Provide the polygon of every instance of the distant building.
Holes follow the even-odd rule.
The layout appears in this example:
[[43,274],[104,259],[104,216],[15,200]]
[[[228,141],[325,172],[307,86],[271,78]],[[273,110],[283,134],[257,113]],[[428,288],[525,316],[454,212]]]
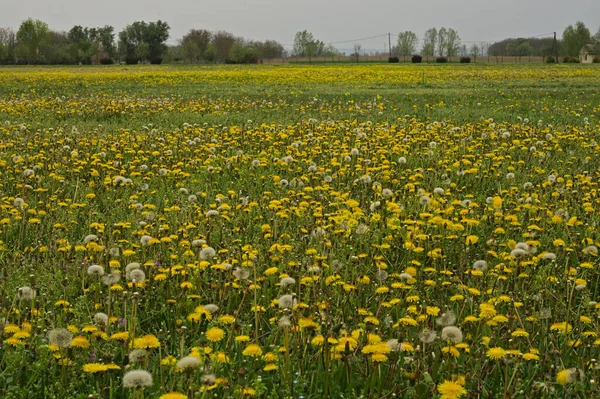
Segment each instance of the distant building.
[[580,51],[580,56],[579,54],[580,62],[583,63],[592,63],[595,57],[599,57],[600,59],[600,50],[599,45],[590,44],[586,44]]

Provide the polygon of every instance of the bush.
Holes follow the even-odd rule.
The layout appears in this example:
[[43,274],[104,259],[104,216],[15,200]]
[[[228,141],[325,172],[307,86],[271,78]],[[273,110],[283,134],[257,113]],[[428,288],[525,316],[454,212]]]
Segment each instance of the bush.
[[598,64],[599,62],[600,64],[600,56],[595,56],[592,61],[592,63]]
[[156,57],[158,58],[154,58],[150,60],[150,64],[156,65],[160,65],[162,63],[163,59],[162,57]]
[[113,59],[108,57],[109,58],[101,58],[99,62],[100,62],[101,65],[109,65],[114,64],[114,60]]
[[580,63],[580,62],[579,58],[575,57],[573,57],[565,56],[563,60],[564,63]]
[[139,60],[137,58],[133,57],[126,57],[125,59],[125,63],[128,65],[134,65],[138,64]]
[[412,63],[421,63],[422,61],[422,56],[420,55],[413,55],[411,59]]
[[556,62],[556,61],[554,57],[551,56],[546,58],[546,63],[551,64],[557,63]]
[[471,58],[467,56],[463,57],[460,58],[460,63],[471,63]]
[[388,62],[391,63],[399,63],[399,57],[395,56],[391,57],[389,57]]
[[436,59],[436,63],[447,63],[449,58],[441,56],[443,57],[437,57]]

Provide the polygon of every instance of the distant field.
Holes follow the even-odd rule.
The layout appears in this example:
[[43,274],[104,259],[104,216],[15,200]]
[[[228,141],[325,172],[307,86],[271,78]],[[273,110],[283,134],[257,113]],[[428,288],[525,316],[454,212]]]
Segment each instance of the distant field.
[[600,235],[600,67],[576,65],[426,65],[351,64],[337,65],[33,67],[0,67],[0,288],[2,295],[0,342],[0,398],[394,398],[599,397]]

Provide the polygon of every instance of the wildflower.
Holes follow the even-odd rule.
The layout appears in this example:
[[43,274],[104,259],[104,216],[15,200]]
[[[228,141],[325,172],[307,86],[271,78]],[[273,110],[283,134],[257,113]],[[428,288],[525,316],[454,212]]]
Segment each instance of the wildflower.
[[129,353],[128,358],[130,363],[141,363],[146,359],[147,355],[147,351],[144,349],[135,349]]
[[441,395],[440,399],[457,399],[467,394],[467,391],[461,385],[456,382],[446,380],[442,383],[437,385],[437,390]]
[[576,368],[571,368],[569,369],[564,369],[558,372],[556,376],[556,380],[559,384],[564,385],[566,385],[574,382],[576,379],[578,373],[578,369]]
[[447,340],[455,343],[459,343],[462,342],[463,336],[462,332],[459,328],[452,326],[448,326],[443,328],[441,335],[442,340]]
[[145,281],[146,277],[146,276],[143,270],[139,269],[135,269],[129,273],[129,280],[133,281],[134,282],[141,282]]
[[456,316],[452,311],[448,311],[448,312],[443,313],[436,321],[437,324],[441,326],[449,326],[453,325],[456,321]]
[[213,327],[206,331],[205,335],[208,341],[213,342],[218,342],[222,340],[225,335],[225,331],[217,327]]
[[296,301],[295,300],[292,295],[291,295],[285,294],[287,295],[282,295],[278,300],[278,304],[280,308],[285,309],[290,309],[294,306]]
[[73,338],[69,346],[71,347],[75,347],[83,349],[88,349],[90,345],[88,339],[83,336],[78,336],[74,338]]
[[108,325],[108,315],[104,314],[106,313],[99,312],[95,314],[93,318],[95,323],[105,326]]
[[22,301],[32,301],[36,296],[36,291],[30,287],[28,286],[23,286],[18,289],[17,294],[18,299]]
[[235,277],[241,280],[245,280],[249,278],[250,274],[250,273],[247,269],[239,267],[238,267],[234,269],[233,274]]
[[186,356],[181,359],[177,362],[176,367],[179,370],[185,371],[200,367],[201,362],[199,358],[195,356]]
[[262,356],[262,350],[259,345],[255,344],[251,344],[246,347],[242,353],[245,356],[254,357],[256,358]]
[[104,269],[102,266],[98,265],[91,265],[87,270],[88,275],[95,276],[103,276],[105,273]]
[[71,344],[73,337],[72,333],[67,330],[68,329],[60,328],[51,330],[48,334],[48,338],[51,344],[59,347],[66,348]]
[[157,348],[160,346],[160,342],[156,336],[151,334],[149,334],[139,338],[135,338],[133,344],[134,348],[146,349]]
[[152,375],[148,372],[144,370],[131,370],[124,375],[123,380],[123,386],[126,388],[139,388],[144,387],[151,386],[153,382]]
[[288,328],[291,326],[291,322],[290,318],[286,316],[282,316],[278,321],[278,324],[279,328]]
[[216,255],[216,251],[211,247],[204,247],[200,252],[200,259],[203,260],[209,260],[215,257]]
[[106,371],[109,369],[107,365],[100,363],[88,363],[83,366],[82,369],[85,373],[89,373],[93,374],[101,372]]
[[211,313],[212,314],[218,311],[219,307],[217,305],[213,304],[208,304],[204,306],[204,310],[205,310]]
[[288,286],[293,285],[296,283],[295,279],[294,279],[290,277],[285,277],[280,280],[280,286],[284,288]]
[[432,343],[436,338],[437,334],[434,330],[425,329],[421,331],[419,335],[419,339],[424,343]]
[[160,396],[159,399],[186,399],[189,397],[186,395],[181,393],[175,392],[170,392]]
[[487,350],[486,355],[489,359],[496,360],[497,360],[501,359],[505,357],[507,353],[503,348],[499,347],[494,347]]

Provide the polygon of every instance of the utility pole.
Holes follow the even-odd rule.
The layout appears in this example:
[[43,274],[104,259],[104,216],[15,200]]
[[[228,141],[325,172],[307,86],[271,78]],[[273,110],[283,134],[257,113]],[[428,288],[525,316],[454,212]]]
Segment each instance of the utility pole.
[[554,32],[553,47],[553,51],[555,58],[555,62],[557,63],[559,62],[558,57],[558,48],[557,43],[556,32]]
[[388,33],[389,49],[389,56],[391,59],[392,55],[391,40],[391,33]]

